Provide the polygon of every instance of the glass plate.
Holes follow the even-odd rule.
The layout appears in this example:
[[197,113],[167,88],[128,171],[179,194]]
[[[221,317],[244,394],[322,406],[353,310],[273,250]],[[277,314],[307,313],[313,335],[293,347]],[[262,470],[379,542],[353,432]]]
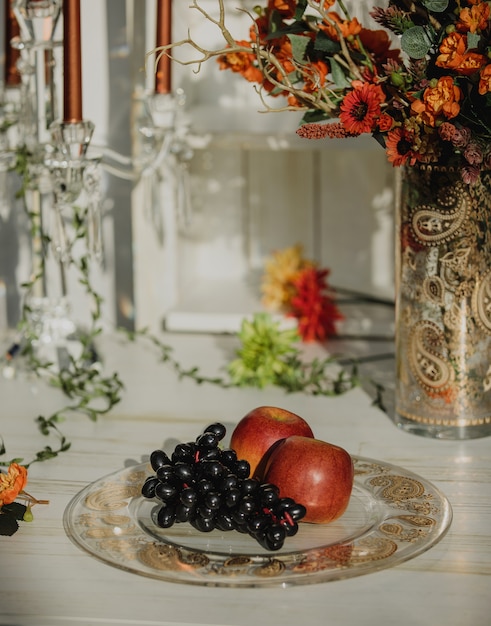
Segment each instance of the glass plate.
[[156,503],[141,496],[140,489],[146,477],[154,473],[147,463],[127,468],[91,483],[72,499],[63,515],[66,533],[76,545],[101,561],[121,569],[141,575],[166,581],[200,585],[246,587],[299,585],[329,581],[361,575],[397,565],[426,551],[444,536],[451,523],[452,509],[446,497],[432,484],[414,473],[387,463],[360,457],[353,457],[355,468],[354,488],[347,511],[337,520],[329,524],[301,524],[297,535],[287,538],[282,549],[275,552],[264,550],[253,538],[235,531],[201,533],[187,523],[179,523],[166,530],[153,524],[151,512]]

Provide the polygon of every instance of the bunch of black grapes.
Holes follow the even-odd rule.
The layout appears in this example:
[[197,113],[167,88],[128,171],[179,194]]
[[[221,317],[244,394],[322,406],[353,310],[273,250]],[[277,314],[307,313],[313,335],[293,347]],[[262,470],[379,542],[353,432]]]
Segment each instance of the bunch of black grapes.
[[233,530],[253,536],[264,549],[275,551],[282,547],[286,538],[295,535],[298,530],[298,523],[306,514],[306,508],[292,499],[279,496],[279,490],[274,484],[264,483],[250,477],[250,466],[246,460],[239,460],[234,450],[219,446],[226,433],[225,425],[216,423],[209,426],[192,442],[178,444],[170,457],[162,450],[153,450],[149,461],[156,474],[147,478],[142,488],[142,496],[159,501],[153,512],[154,523],[163,528],[169,528],[176,523],[188,522],[201,532],[209,532],[215,529],[226,531]]

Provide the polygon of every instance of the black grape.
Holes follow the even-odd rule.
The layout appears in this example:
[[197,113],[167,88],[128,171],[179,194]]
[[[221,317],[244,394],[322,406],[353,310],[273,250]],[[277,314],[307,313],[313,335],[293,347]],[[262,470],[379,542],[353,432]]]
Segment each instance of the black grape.
[[298,533],[298,523],[306,514],[306,507],[290,498],[280,498],[278,486],[261,482],[250,477],[250,464],[245,460],[237,459],[236,452],[229,448],[221,449],[219,443],[227,433],[222,423],[210,424],[193,442],[177,444],[171,456],[161,450],[154,450],[150,456],[150,464],[156,475],[147,477],[140,491],[144,497],[158,501],[152,512],[152,518],[158,527],[169,528],[176,523],[189,523],[200,532],[210,532],[215,529],[223,532],[234,531],[249,534],[267,551],[280,550],[286,538]]

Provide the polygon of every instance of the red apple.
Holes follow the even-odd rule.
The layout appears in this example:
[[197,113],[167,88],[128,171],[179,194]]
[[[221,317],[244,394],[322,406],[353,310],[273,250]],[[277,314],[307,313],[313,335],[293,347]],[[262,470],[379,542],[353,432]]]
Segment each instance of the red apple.
[[271,406],[261,406],[252,410],[243,417],[236,426],[231,436],[230,447],[236,451],[238,458],[247,460],[251,467],[250,475],[260,478],[266,461],[266,455],[272,446],[280,440],[295,435],[313,438],[314,434],[306,421],[301,417],[285,409]]
[[347,451],[340,447],[317,439],[299,436],[291,436],[278,443],[269,455],[264,474],[264,481],[275,484],[280,490],[280,497],[289,497],[304,505],[307,512],[302,522],[327,523],[340,517],[347,508],[353,487],[354,469],[351,457]]

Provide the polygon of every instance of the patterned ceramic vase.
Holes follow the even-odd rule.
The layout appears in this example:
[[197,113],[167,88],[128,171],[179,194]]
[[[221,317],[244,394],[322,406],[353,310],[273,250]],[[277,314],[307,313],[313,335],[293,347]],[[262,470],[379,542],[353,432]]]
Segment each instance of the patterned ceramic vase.
[[491,173],[484,173],[475,185],[463,184],[459,171],[438,167],[423,166],[404,168],[401,172],[396,251],[396,366],[395,420],[398,426],[416,434],[445,439],[466,439],[491,435]]

